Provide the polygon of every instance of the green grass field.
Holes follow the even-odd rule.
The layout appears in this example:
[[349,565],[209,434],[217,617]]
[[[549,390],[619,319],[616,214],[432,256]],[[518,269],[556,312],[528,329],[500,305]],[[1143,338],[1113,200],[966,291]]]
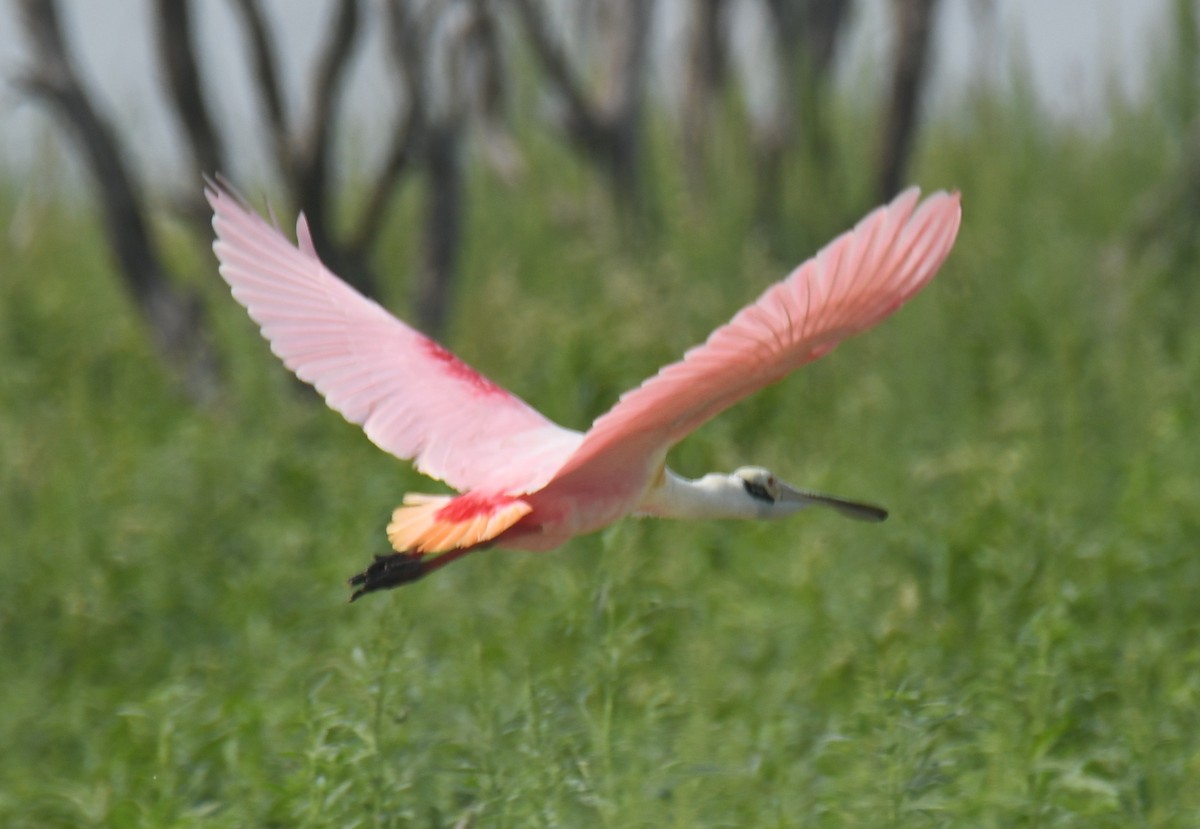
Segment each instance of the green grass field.
[[[987,105],[957,125],[929,125],[913,180],[963,190],[965,218],[959,245],[935,283],[891,321],[705,427],[671,456],[686,475],[760,462],[797,483],[887,504],[893,519],[874,527],[815,512],[780,525],[625,523],[548,555],[493,553],[471,557],[424,582],[347,606],[344,579],[386,546],[382,527],[404,491],[428,484],[294,387],[218,280],[210,256],[176,233],[174,260],[209,296],[230,386],[216,406],[197,411],[171,388],[123,297],[87,207],[0,199],[0,671],[0,824],[9,827],[470,827],[1197,827],[1200,818],[1200,291],[1189,244],[1130,245],[1138,200],[1173,173],[1178,141],[1153,111],[1117,115],[1111,130],[1048,126],[1019,102]],[[856,216],[864,187],[849,173],[839,204],[812,197],[812,175],[799,161],[789,170],[784,229],[768,246],[751,232],[748,176],[730,149],[711,198],[701,208],[663,178],[661,234],[630,249],[590,174],[556,150],[539,154],[518,193],[474,176],[464,279],[449,342],[463,357],[561,422],[583,428],[625,389],[683,351]],[[399,308],[412,251],[403,205],[394,220],[392,305]],[[843,127],[844,169],[868,146],[870,126],[850,116]],[[1196,218],[1173,215],[1190,239]]]

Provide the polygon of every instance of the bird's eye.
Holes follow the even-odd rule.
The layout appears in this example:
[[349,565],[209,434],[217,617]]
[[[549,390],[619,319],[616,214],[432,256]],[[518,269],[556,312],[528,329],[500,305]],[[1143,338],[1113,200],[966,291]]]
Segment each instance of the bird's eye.
[[769,503],[774,503],[775,499],[767,487],[760,483],[743,479],[743,485],[747,493],[754,498]]

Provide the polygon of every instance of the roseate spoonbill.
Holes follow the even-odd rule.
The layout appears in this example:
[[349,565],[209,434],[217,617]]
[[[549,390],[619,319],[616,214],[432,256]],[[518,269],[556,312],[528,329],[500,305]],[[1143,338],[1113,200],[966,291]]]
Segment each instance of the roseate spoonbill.
[[881,522],[888,513],[879,507],[791,487],[765,469],[751,466],[690,481],[665,467],[668,450],[697,427],[740,400],[833,349],[843,339],[877,324],[920,290],[941,266],[954,243],[961,219],[960,195],[938,192],[921,201],[915,187],[877,209],[759,297],[682,358],[628,392],[585,433],[561,427],[344,283],[320,263],[302,214],[297,223],[298,247],[219,184],[210,183],[205,193],[213,209],[219,271],[286,366],[320,392],[329,406],[363,428],[374,444],[460,492],[456,495],[406,494],[386,531],[395,552],[381,556],[350,581],[354,600],[367,593],[412,582],[471,551],[493,546],[544,551],[631,514],[676,518],[780,519],[811,505],[825,506],[854,519]]

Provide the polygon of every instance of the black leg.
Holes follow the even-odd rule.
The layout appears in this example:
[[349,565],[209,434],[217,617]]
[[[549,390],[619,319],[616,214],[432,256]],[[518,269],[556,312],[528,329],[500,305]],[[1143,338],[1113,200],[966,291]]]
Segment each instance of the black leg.
[[355,601],[370,592],[393,588],[416,581],[428,572],[426,557],[420,554],[402,553],[394,553],[385,555],[376,555],[371,565],[364,571],[353,576],[348,581],[348,585],[359,588],[351,595],[350,602]]
[[402,552],[383,555],[376,555],[371,565],[364,571],[348,579],[348,585],[359,588],[350,597],[351,603],[369,592],[393,588],[416,581],[428,574],[471,552],[487,548],[489,543],[472,547],[451,550],[432,557],[426,554]]

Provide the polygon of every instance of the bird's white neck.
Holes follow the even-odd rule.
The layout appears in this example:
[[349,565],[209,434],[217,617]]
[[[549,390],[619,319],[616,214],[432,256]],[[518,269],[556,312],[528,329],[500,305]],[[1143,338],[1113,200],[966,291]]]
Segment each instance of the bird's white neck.
[[741,482],[728,475],[713,473],[694,480],[682,477],[665,468],[662,474],[647,492],[636,511],[639,515],[666,518],[693,519],[760,519],[772,517],[770,507],[749,497]]

